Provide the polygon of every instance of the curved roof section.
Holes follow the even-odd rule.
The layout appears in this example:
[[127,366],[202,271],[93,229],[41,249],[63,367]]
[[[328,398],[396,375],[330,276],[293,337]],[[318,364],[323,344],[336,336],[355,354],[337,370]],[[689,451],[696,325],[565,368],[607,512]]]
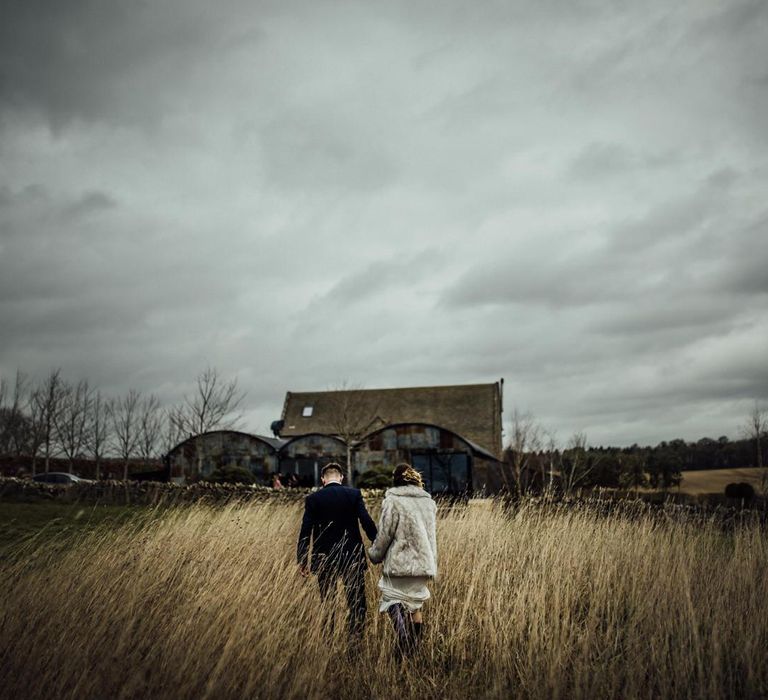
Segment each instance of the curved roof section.
[[213,430],[191,436],[176,445],[168,451],[169,455],[186,444],[198,439],[217,434],[231,434],[246,437],[264,443],[275,453],[284,445],[286,441],[278,438],[272,438],[235,430]]
[[489,451],[469,440],[460,434],[446,427],[431,423],[419,422],[401,422],[399,423],[394,423],[383,426],[369,433],[356,443],[358,445],[368,440],[374,436],[387,430],[405,426],[420,426],[434,428],[451,434],[463,442],[466,443],[473,453],[486,459],[498,462],[500,460]]
[[336,436],[318,432],[311,432],[291,437],[289,439],[279,441],[282,443],[277,451],[282,451],[293,443],[309,437],[319,437],[331,440],[338,443],[346,449],[346,444],[343,440]]

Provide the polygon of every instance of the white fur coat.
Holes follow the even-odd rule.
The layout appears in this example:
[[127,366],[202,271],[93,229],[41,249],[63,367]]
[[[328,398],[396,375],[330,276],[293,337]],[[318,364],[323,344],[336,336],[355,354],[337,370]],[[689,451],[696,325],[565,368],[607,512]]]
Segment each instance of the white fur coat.
[[408,485],[387,489],[383,503],[377,537],[368,551],[372,563],[383,563],[383,573],[388,576],[426,576],[435,577],[437,572],[436,521],[436,504],[425,490],[417,486]]

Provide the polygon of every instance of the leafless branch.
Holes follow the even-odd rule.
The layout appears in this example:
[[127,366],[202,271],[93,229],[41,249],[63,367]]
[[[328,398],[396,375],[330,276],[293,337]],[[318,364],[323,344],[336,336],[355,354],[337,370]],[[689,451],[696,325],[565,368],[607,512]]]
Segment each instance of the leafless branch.
[[352,445],[374,429],[378,418],[379,403],[370,403],[370,397],[361,384],[351,383],[346,379],[329,389],[329,393],[325,401],[326,419],[332,433],[336,435],[347,444],[346,466],[347,470],[347,483],[353,485]]
[[139,407],[139,445],[138,452],[140,457],[145,461],[149,461],[156,458],[163,427],[163,415],[160,409],[160,403],[155,395],[150,395],[142,400]]
[[184,435],[195,435],[216,429],[235,429],[242,417],[241,406],[246,393],[238,391],[236,378],[228,382],[223,381],[215,368],[208,367],[198,375],[195,389],[191,395],[185,396],[181,404],[173,410],[173,420]]
[[[746,440],[750,440],[754,442],[755,455],[755,466],[759,469],[763,468],[763,442],[768,439],[768,411],[760,406],[756,400],[745,422],[742,427],[741,431]],[[768,469],[762,473],[762,488],[764,495],[768,490]]]
[[88,449],[95,462],[95,473],[96,479],[100,478],[101,463],[105,455],[111,439],[112,429],[112,424],[110,416],[112,401],[103,399],[101,393],[97,391],[90,405],[89,430]]
[[17,370],[13,384],[0,376],[0,454],[7,454],[17,457],[29,451],[31,436],[31,423],[28,413],[28,378],[23,372]]
[[55,423],[62,403],[62,392],[63,382],[60,369],[56,368],[50,371],[49,375],[39,385],[33,392],[31,406],[35,428],[44,460],[44,467],[46,474],[50,467],[50,458],[59,453],[60,449],[56,439]]
[[512,413],[511,421],[510,440],[508,447],[511,453],[511,461],[517,494],[521,495],[525,490],[525,480],[529,466],[531,455],[541,449],[543,429],[531,412],[521,412],[516,406]]
[[58,410],[52,414],[55,431],[59,445],[69,461],[69,471],[72,472],[75,459],[81,456],[83,451],[87,447],[91,404],[93,397],[93,393],[87,381],[83,380],[74,385],[62,381],[59,390],[59,401]]
[[594,469],[594,464],[590,464],[587,455],[587,437],[585,432],[577,432],[572,435],[564,452],[561,468],[563,489],[566,494],[571,494],[579,484],[585,480]]
[[123,475],[124,480],[128,480],[128,467],[130,459],[136,455],[138,448],[140,433],[140,425],[139,406],[141,397],[139,392],[132,389],[126,395],[115,400],[111,405],[110,416],[113,442],[115,450],[122,459],[124,468]]

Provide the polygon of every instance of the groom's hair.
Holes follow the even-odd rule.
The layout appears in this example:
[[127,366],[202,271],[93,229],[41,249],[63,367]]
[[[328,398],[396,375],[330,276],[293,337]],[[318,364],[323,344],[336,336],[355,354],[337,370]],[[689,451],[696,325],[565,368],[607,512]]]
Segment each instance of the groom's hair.
[[326,477],[333,472],[343,479],[343,472],[342,468],[338,463],[334,462],[330,462],[322,467],[321,472],[321,477]]

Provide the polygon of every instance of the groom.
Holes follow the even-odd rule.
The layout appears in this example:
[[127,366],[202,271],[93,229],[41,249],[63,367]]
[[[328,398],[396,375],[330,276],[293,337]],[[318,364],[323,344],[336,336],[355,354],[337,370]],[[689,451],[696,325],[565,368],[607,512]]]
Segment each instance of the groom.
[[[349,612],[350,635],[359,638],[364,628],[366,613],[365,586],[365,573],[367,562],[358,523],[362,526],[369,539],[373,541],[377,534],[376,526],[367,511],[360,490],[342,486],[343,472],[338,463],[329,463],[322,468],[321,477],[323,488],[307,496],[297,549],[297,556],[300,573],[306,578],[312,572],[317,576],[323,607],[327,607],[335,591],[337,580],[343,581]],[[312,543],[311,565],[308,564],[310,539]]]

